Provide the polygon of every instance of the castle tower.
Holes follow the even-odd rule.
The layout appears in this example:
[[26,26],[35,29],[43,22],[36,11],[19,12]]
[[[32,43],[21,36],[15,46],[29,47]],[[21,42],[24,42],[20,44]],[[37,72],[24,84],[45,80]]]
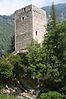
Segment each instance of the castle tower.
[[44,35],[46,32],[47,21],[46,16],[46,12],[43,10],[33,5],[30,5],[26,7],[16,11],[15,16],[15,51],[19,51],[21,49],[25,49],[26,48],[28,44],[30,44],[33,39],[39,43],[42,43],[44,36]]

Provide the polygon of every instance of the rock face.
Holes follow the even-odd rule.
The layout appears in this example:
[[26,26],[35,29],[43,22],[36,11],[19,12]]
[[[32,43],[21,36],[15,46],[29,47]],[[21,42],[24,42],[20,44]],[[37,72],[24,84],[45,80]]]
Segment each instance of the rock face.
[[30,44],[33,39],[37,41],[38,43],[42,43],[45,32],[46,34],[47,21],[46,12],[43,10],[33,5],[30,5],[26,7],[16,11],[15,14],[15,51],[19,51],[21,49],[25,49],[28,44]]

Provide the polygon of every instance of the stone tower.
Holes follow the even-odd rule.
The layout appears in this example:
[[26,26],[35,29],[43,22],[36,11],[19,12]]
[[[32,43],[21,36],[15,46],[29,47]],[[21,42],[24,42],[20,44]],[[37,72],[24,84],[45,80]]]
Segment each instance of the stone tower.
[[15,51],[20,51],[21,49],[25,49],[26,48],[28,44],[30,44],[33,39],[39,43],[42,43],[44,36],[44,35],[46,32],[47,21],[46,16],[46,12],[43,10],[33,5],[28,5],[30,6],[27,6],[21,9],[16,11],[15,14]]

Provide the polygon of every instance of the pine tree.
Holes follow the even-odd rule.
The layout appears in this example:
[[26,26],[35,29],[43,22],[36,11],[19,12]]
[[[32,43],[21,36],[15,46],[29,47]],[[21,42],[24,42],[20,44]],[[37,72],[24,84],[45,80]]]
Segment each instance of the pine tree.
[[51,23],[53,28],[57,27],[56,26],[56,13],[55,9],[54,2],[52,3],[51,12]]
[[[51,21],[50,22],[48,31],[44,39],[43,46],[43,48],[45,55],[46,58],[43,58],[47,60],[44,60],[47,67],[47,71],[49,79],[49,81],[50,81],[54,84],[56,84],[55,89],[57,86],[58,90],[63,88],[62,87],[63,85],[62,86],[63,78],[65,83],[65,78],[66,72],[65,74],[64,68],[66,68],[66,63],[64,63],[64,58],[66,60],[65,52],[66,44],[65,46],[66,39],[65,41],[66,37],[65,39],[66,36],[64,36],[66,33],[66,28],[64,23],[63,25],[64,22],[61,23],[60,21],[59,24],[56,20],[56,17],[54,4],[52,4],[52,9],[51,13],[52,11],[51,16]],[[66,82],[65,84],[64,87],[66,84]]]

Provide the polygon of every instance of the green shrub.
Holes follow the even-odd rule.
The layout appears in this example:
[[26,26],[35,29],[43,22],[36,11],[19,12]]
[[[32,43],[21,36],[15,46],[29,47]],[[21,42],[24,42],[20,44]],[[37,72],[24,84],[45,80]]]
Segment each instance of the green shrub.
[[50,91],[46,93],[42,93],[39,97],[38,99],[62,99],[62,95],[59,93],[54,91]]
[[12,95],[13,96],[2,94],[0,94],[0,99],[16,99],[16,97]]

